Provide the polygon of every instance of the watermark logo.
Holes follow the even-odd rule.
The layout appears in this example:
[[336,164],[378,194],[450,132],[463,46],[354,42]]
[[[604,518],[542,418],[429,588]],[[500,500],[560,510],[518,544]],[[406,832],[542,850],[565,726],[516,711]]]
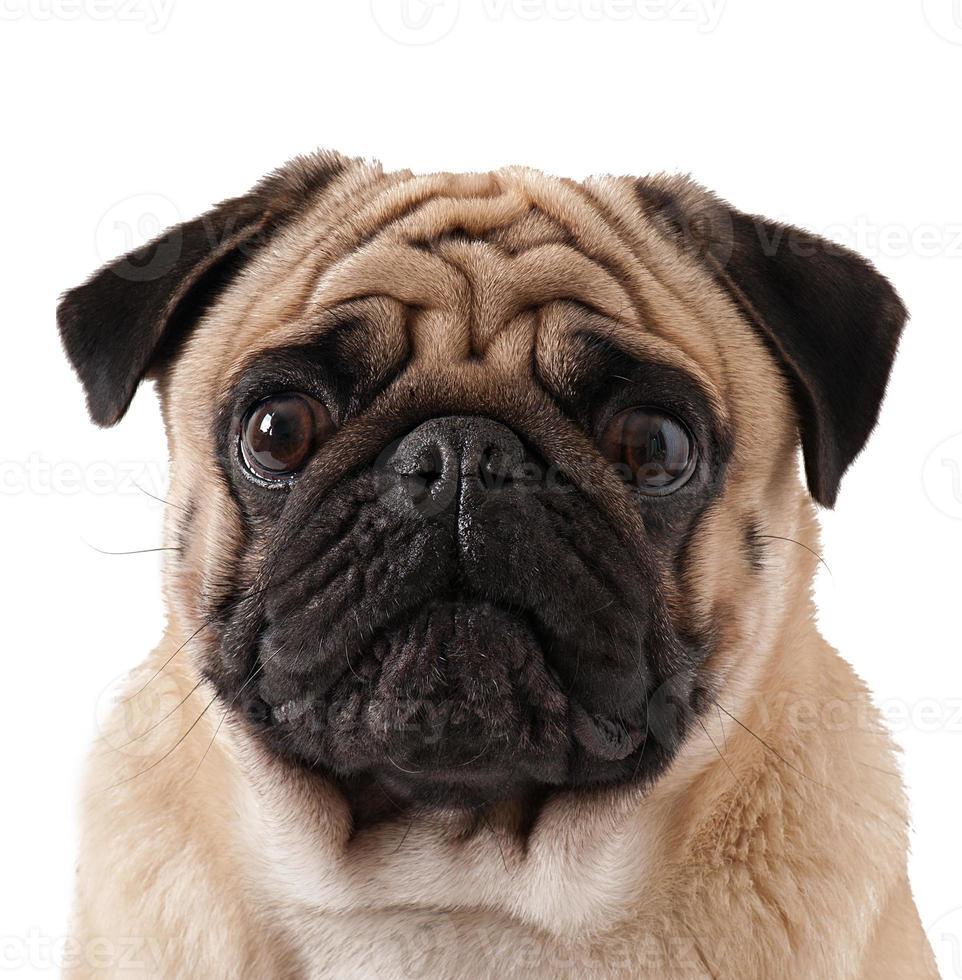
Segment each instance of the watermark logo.
[[126,22],[143,24],[148,33],[157,33],[167,28],[173,9],[173,0],[0,0],[0,20],[10,22],[24,21],[43,22],[59,21],[70,22],[83,20],[99,22]]
[[34,496],[74,496],[79,495],[108,496],[119,495],[144,496],[146,504],[159,507],[164,506],[169,484],[169,476],[166,464],[157,460],[95,461],[83,463],[71,460],[50,460],[34,452],[25,459],[0,461],[0,496],[15,496],[27,494]]
[[371,13],[374,20],[383,33],[396,42],[407,45],[428,45],[441,40],[449,34],[457,22],[460,11],[460,0],[371,0]]
[[[158,237],[164,229],[177,225],[182,220],[178,208],[167,196],[157,193],[137,193],[115,202],[104,214],[98,223],[95,233],[95,244],[98,256],[103,263],[120,256],[126,256],[116,267],[117,274],[130,281],[145,282],[159,278],[171,270],[180,257],[182,246],[182,235],[176,228],[162,238]],[[143,245],[156,239],[154,246]]]
[[962,0],[922,0],[922,10],[926,21],[931,30],[945,41],[958,45],[962,45]]
[[939,968],[939,975],[944,978],[962,978],[962,907],[957,907],[939,918],[928,928],[927,934]]
[[725,0],[483,0],[482,7],[488,19],[496,21],[511,19],[526,21],[544,20],[594,22],[648,22],[669,21],[693,24],[702,32],[711,32],[717,27],[723,13]]
[[[171,672],[161,669],[144,671],[137,675],[123,674],[114,679],[102,692],[95,705],[95,718],[98,736],[94,754],[118,753],[145,759],[158,759],[178,744],[178,740],[198,716],[197,700],[192,700],[189,691],[181,687]],[[184,649],[178,652],[185,658],[191,655],[186,643]]]
[[71,936],[48,934],[35,925],[18,935],[0,935],[0,972],[75,972],[85,975],[108,973],[112,975],[157,975],[162,963],[171,961],[166,949],[176,941],[154,937],[94,936],[82,940]]
[[[482,0],[471,11],[491,23],[544,21],[592,23],[601,22],[636,22],[647,23],[663,21],[692,24],[699,32],[708,33],[716,29],[722,17],[726,0]],[[459,20],[462,0],[371,0],[371,12],[376,23],[387,36],[401,44],[412,45],[425,45],[438,42],[450,34]]]
[[923,223],[911,226],[893,223],[879,224],[864,216],[858,216],[849,224],[837,224],[821,229],[819,233],[831,241],[839,243],[864,255],[896,259],[908,257],[962,259],[962,223],[949,223],[945,224]]
[[938,444],[930,453],[923,464],[922,477],[923,488],[926,495],[935,508],[948,517],[962,520],[962,433],[957,433]]

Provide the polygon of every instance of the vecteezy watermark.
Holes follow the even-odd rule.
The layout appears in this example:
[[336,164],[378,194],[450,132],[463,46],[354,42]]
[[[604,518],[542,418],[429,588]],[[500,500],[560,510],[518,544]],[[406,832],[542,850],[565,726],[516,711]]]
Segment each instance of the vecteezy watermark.
[[490,19],[500,21],[510,18],[526,21],[548,20],[597,22],[608,21],[620,22],[637,21],[671,21],[694,24],[701,32],[711,32],[717,27],[723,13],[726,0],[482,0],[482,8]]
[[[381,505],[398,515],[417,514],[424,518],[438,515],[455,506],[462,482],[453,478],[449,463],[445,463],[431,447],[430,442],[422,442],[423,449],[419,454],[402,446],[408,439],[395,439],[385,445],[372,467],[376,475],[378,500]],[[478,483],[489,494],[509,489],[515,495],[526,492],[541,493],[549,489],[562,493],[572,491],[572,483],[561,466],[512,457],[500,450],[482,454],[476,476]],[[608,462],[597,477],[648,488],[647,492],[655,496],[663,486],[672,484],[674,478],[664,458],[652,457],[628,462]],[[418,429],[418,433],[436,430],[436,422],[428,421]],[[688,473],[692,472],[697,457],[692,457]]]
[[[182,234],[176,227],[181,218],[178,208],[167,196],[157,193],[138,193],[121,199],[109,207],[98,223],[95,234],[96,251],[101,261],[106,262],[118,256],[127,256],[115,270],[125,280],[140,282],[151,281],[164,275],[171,270],[180,257],[182,248]],[[141,248],[144,243],[158,238],[153,248]],[[158,236],[166,228],[172,228],[171,232],[159,240]],[[139,252],[127,255],[139,247]]]
[[[481,0],[471,8],[489,22],[500,23],[508,20],[533,22],[541,20],[590,22],[650,22],[667,21],[692,24],[701,32],[707,33],[716,29],[724,11],[726,0]],[[459,21],[463,0],[371,0],[371,15],[384,34],[401,44],[422,45],[434,43],[448,36]]]
[[[578,951],[549,937],[534,935],[520,937],[493,924],[473,925],[466,935],[462,926],[451,913],[437,912],[424,921],[413,920],[411,924],[387,926],[378,937],[377,947],[396,965],[391,975],[410,977],[432,977],[450,974],[451,952],[467,941],[497,962],[511,962],[517,975],[576,976],[583,971],[583,963]],[[662,975],[699,977],[705,975],[705,966],[694,939],[689,935],[673,935],[665,930],[634,935],[630,939],[608,938],[605,947],[606,976]],[[510,857],[502,853],[502,860],[510,861]]]
[[921,223],[914,225],[904,225],[896,223],[879,224],[864,216],[858,216],[850,223],[837,223],[819,230],[819,234],[828,239],[846,246],[862,254],[875,257],[896,258],[915,256],[922,258],[962,258],[962,223]]
[[962,907],[957,907],[939,918],[929,926],[926,932],[938,965],[940,976],[944,978],[962,978]]
[[149,33],[157,33],[165,29],[169,22],[174,4],[173,0],[0,0],[0,20],[9,22],[18,21],[73,21],[86,20],[102,22],[109,21],[143,23]]
[[401,44],[410,45],[425,45],[434,43],[446,37],[454,27],[459,17],[461,0],[371,0],[371,13],[375,22],[385,35]]
[[924,492],[934,507],[948,517],[962,520],[962,433],[957,433],[939,443],[927,456],[922,469],[922,481]]
[[[115,753],[146,759],[157,759],[176,746],[183,735],[198,718],[200,711],[190,696],[193,692],[184,690],[170,672],[149,669],[133,675],[125,673],[117,677],[102,691],[94,709],[98,734],[94,755]],[[188,637],[181,651],[185,659],[193,655],[191,639],[201,639],[199,632],[197,637]]]
[[885,699],[879,703],[879,709],[888,729],[895,734],[911,731],[927,734],[962,734],[962,698],[946,698],[942,699],[931,697],[911,701],[893,698]]
[[[789,254],[802,258],[809,258],[820,254],[842,254],[846,248],[874,258],[903,258],[908,257],[962,259],[962,222],[905,224],[877,222],[862,214],[849,221],[841,221],[810,230],[760,219],[753,222],[748,231],[754,245],[765,255]],[[731,237],[732,230],[727,214],[709,210],[702,213],[672,216],[683,220],[682,239],[686,247],[706,250],[709,243],[722,264],[730,255],[718,253],[720,243]]]
[[953,44],[962,45],[962,0],[921,0],[923,15],[931,30],[944,40]]
[[35,453],[22,460],[0,461],[0,496],[15,496],[20,494],[66,496],[89,494],[97,496],[116,495],[142,495],[149,499],[160,498],[160,505],[168,490],[168,470],[165,464],[156,460],[116,462],[98,461],[83,463],[67,460],[49,460]]
[[102,971],[120,974],[130,970],[132,975],[154,975],[164,961],[167,942],[176,945],[178,938],[164,940],[152,937],[138,937],[94,936],[82,940],[74,937],[50,935],[34,925],[20,935],[0,935],[0,973],[30,970],[80,971],[85,975]]
[[[869,700],[825,699],[784,691],[773,697],[742,699],[735,714],[706,691],[686,691],[683,679],[670,678],[649,693],[644,726],[634,733],[619,721],[612,720],[610,725],[624,729],[618,736],[638,748],[644,742],[677,749],[696,724],[701,712],[717,717],[723,728],[746,727],[741,719],[749,719],[753,730],[791,729],[798,735],[876,733],[880,716],[888,729],[897,734],[912,730],[927,734],[962,734],[962,698],[905,700],[887,699],[876,707]],[[374,728],[378,737],[407,738],[410,748],[422,751],[444,743],[471,743],[478,731],[485,731],[489,746],[512,751],[523,749],[515,739],[523,736],[506,728],[493,728],[484,708],[448,690],[426,693],[393,695],[389,714],[357,712],[354,691],[345,695],[307,688],[295,698],[273,708],[257,701],[245,710],[250,721],[322,736],[336,726],[340,738],[370,739]],[[183,706],[182,694],[174,684],[162,686],[113,725],[125,734],[152,730]],[[360,645],[350,659],[360,665],[365,657]],[[696,707],[703,700],[708,707]]]

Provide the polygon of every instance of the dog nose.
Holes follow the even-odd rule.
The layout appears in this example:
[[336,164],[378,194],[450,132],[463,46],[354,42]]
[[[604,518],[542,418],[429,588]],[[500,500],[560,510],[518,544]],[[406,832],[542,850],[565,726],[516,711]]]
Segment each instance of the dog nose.
[[404,436],[387,460],[387,469],[405,486],[407,499],[422,513],[438,512],[446,509],[459,495],[459,491],[466,487],[482,492],[496,490],[517,477],[526,460],[526,452],[518,436],[505,425],[483,416],[447,416],[426,421]]

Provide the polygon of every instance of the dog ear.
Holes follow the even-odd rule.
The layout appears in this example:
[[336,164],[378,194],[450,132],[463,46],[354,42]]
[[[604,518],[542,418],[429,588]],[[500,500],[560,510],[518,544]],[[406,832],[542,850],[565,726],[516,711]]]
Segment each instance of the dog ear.
[[282,226],[292,221],[349,162],[334,153],[319,153],[298,158],[265,178],[246,195],[224,201],[199,218],[175,226],[147,244],[104,266],[82,285],[64,293],[57,310],[57,321],[64,348],[84,387],[91,418],[102,427],[112,425],[123,417],[141,380],[157,374],[177,354],[189,330],[241,268]]
[[849,250],[797,228],[740,212],[684,178],[645,178],[636,185],[644,212],[677,244],[703,261],[765,341],[788,381],[797,412],[808,485],[813,498],[827,508],[834,505],[842,476],[865,444],[876,422],[899,340],[908,314],[891,284],[862,257]]

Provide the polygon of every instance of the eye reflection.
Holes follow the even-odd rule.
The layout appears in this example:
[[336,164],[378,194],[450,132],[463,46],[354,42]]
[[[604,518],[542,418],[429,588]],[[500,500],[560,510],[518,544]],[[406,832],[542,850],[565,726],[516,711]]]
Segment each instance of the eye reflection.
[[599,446],[604,456],[615,465],[623,478],[648,495],[663,495],[674,491],[686,483],[693,472],[696,457],[694,444],[686,428],[674,417],[657,409],[645,407],[632,407],[616,414],[607,424],[599,440]]
[[241,427],[241,443],[243,462],[254,474],[264,479],[277,479],[289,476],[302,468],[320,445],[333,431],[333,422],[327,409],[315,399],[307,395],[296,393],[285,393],[267,397],[249,408]]

